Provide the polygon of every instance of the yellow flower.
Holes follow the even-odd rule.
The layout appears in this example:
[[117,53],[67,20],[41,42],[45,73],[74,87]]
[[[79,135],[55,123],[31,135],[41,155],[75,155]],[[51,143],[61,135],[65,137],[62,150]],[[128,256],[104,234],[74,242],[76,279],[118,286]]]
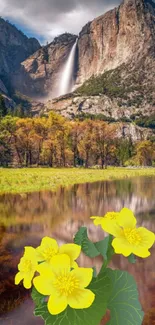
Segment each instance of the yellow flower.
[[79,309],[87,308],[91,306],[95,298],[94,293],[90,290],[85,288],[90,284],[93,276],[93,270],[90,268],[77,268],[70,271],[71,265],[69,256],[64,254],[54,256],[51,260],[51,264],[47,265],[48,264],[43,263],[38,266],[38,270],[41,275],[34,278],[33,283],[38,292],[46,296],[50,296],[47,304],[49,312],[53,315],[59,314],[65,310],[69,304],[70,308]]
[[148,249],[154,244],[155,240],[155,234],[152,232],[143,227],[136,228],[136,224],[137,222],[132,211],[126,208],[123,208],[120,212],[120,213],[117,219],[117,222],[119,226],[119,229],[116,229],[116,227],[111,226],[111,230],[109,227],[109,233],[116,237],[113,241],[112,244],[116,254],[121,254],[127,257],[128,256],[132,253],[140,257],[144,258],[149,257],[150,253]]
[[71,261],[71,267],[77,267],[77,263],[74,261],[79,257],[81,250],[81,246],[74,244],[65,244],[60,247],[58,245],[56,240],[49,237],[44,237],[42,240],[41,244],[37,249],[36,247],[38,261],[45,261],[45,262],[50,264],[53,256],[57,255],[58,254],[65,254],[69,256]]
[[100,225],[104,231],[107,231],[105,232],[110,233],[111,228],[113,228],[113,231],[117,233],[119,229],[119,227],[117,221],[118,218],[120,213],[118,212],[110,212],[106,213],[104,217],[92,217],[90,218],[95,220],[93,221],[95,226],[96,226]]
[[19,272],[16,274],[15,279],[15,284],[18,285],[23,279],[23,284],[26,289],[27,289],[31,288],[32,284],[32,278],[33,278],[38,266],[36,254],[36,250],[34,248],[30,247],[25,247],[25,251],[24,256],[20,259],[20,263],[18,264],[18,268]]

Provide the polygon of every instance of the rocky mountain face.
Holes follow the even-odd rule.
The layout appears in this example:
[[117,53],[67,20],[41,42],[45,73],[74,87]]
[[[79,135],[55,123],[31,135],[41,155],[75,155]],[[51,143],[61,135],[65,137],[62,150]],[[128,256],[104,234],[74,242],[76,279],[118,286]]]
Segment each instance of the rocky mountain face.
[[[39,105],[32,107],[35,114],[43,113],[48,114],[51,110],[56,112],[60,114],[69,119],[73,119],[76,117],[83,118],[95,116],[102,118],[106,121],[116,124],[117,134],[117,138],[125,138],[132,139],[132,141],[139,141],[146,140],[154,135],[153,131],[149,128],[141,127],[135,124],[130,118],[133,114],[134,117],[139,115],[139,108],[130,108],[122,109],[117,105],[117,101],[111,99],[107,96],[102,95],[98,96],[80,96],[68,95],[61,98],[50,100],[44,105]],[[142,116],[148,116],[152,113],[146,108],[141,111]]]
[[[124,121],[130,122],[140,117],[155,116],[155,3],[150,0],[124,0],[120,6],[95,19],[84,27],[80,33],[77,44],[75,74],[75,91],[71,94],[55,99],[51,100],[52,97],[57,97],[57,91],[62,76],[62,72],[72,47],[76,40],[77,36],[66,33],[54,39],[52,43],[46,45],[41,48],[36,40],[27,39],[22,33],[18,31],[12,26],[6,27],[8,23],[2,21],[5,28],[5,32],[0,32],[0,40],[3,45],[0,49],[0,88],[3,93],[7,94],[8,86],[5,77],[9,72],[11,84],[15,90],[23,94],[32,98],[31,105],[34,114],[45,113],[54,110],[69,118],[73,118],[79,115],[91,114],[92,115],[102,114],[107,120]],[[8,37],[6,32],[8,27],[11,31]],[[4,55],[4,47],[7,49],[5,58]],[[17,48],[20,53],[18,57]],[[22,57],[26,55],[26,60]]]
[[[129,117],[134,114],[151,115],[155,114],[155,8],[155,4],[150,0],[124,0],[120,6],[95,19],[84,27],[79,35],[77,47],[75,92],[73,94],[74,100],[70,103],[70,95],[58,101],[46,104],[45,107],[60,111],[58,107],[61,107],[61,111],[67,116],[77,115],[79,112],[95,114],[100,113],[118,119],[123,116]],[[64,65],[68,57],[70,51],[76,39],[76,35],[64,34],[57,38],[50,44],[40,49],[21,64],[21,68],[13,76],[13,84],[15,88],[26,95],[33,97],[45,97],[48,99],[57,95],[57,91]]]
[[123,64],[127,64],[131,63],[135,66],[143,59],[147,60],[155,58],[155,4],[150,0],[124,0],[120,6],[108,12],[104,15],[99,17],[84,27],[80,33],[78,45],[79,63],[77,83],[81,84],[93,75],[97,75],[106,71],[114,69]]
[[0,92],[7,96],[11,93],[12,87],[11,76],[20,68],[20,63],[29,57],[33,53],[40,48],[39,42],[34,38],[29,38],[26,36],[14,26],[7,21],[0,18]]
[[[77,49],[77,57],[76,86],[81,85],[93,75],[97,76],[107,71],[115,69],[123,64],[133,69],[141,66],[142,62],[146,72],[146,68],[149,64],[149,68],[154,67],[155,51],[155,4],[150,0],[124,0],[120,6],[95,19],[83,28],[79,35]],[[47,93],[51,94],[51,90],[57,83],[57,79],[60,78],[59,74],[62,70],[63,65],[74,42],[77,36],[65,34],[57,38],[53,42],[36,53],[22,63],[23,78],[25,72],[25,79],[32,79],[32,84],[29,90],[32,94],[34,86],[34,94],[39,87],[42,94]],[[19,87],[19,83],[14,82],[16,86]],[[41,81],[44,80],[44,85]]]
[[[46,111],[52,109],[70,118],[81,115],[101,115],[107,120],[112,121],[137,122],[142,125],[142,121],[149,118],[152,119],[152,125],[155,125],[155,25],[155,3],[146,0],[125,0],[119,7],[112,10],[85,26],[80,34],[78,44],[78,66],[75,92],[71,95],[66,96],[48,102],[46,106]],[[140,139],[142,130],[147,138],[148,132],[144,129],[140,130],[140,128],[128,123],[126,127],[126,135],[131,135],[133,140]]]
[[110,120],[129,120],[133,117],[144,116],[148,117],[154,114],[154,108],[152,107],[150,108],[146,102],[146,105],[140,109],[137,105],[120,106],[119,100],[118,98],[110,97],[106,95],[102,95],[102,94],[94,96],[82,96],[71,94],[56,99],[50,100],[45,104],[45,111],[53,110],[59,113],[65,117],[71,119],[75,118],[76,116],[80,117],[86,115],[86,116],[91,115],[102,115],[105,119]]
[[70,34],[67,33],[55,38],[54,41],[46,46],[44,46],[26,60],[22,62],[20,70],[13,76],[13,83],[15,88],[26,95],[34,97],[38,97],[49,96],[50,99],[53,96],[57,96],[58,86],[60,82],[61,74],[62,70],[71,49],[77,37],[77,36]]

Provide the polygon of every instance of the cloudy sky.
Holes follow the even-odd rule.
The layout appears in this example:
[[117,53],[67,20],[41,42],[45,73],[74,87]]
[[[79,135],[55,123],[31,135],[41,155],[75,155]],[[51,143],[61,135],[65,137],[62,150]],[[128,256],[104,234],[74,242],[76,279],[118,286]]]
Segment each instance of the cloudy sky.
[[14,24],[23,31],[29,36],[35,36],[43,43],[47,41],[51,41],[54,37],[64,32],[69,32],[73,33],[78,34],[80,30],[87,22],[100,15],[119,4],[120,0],[0,0],[0,16],[7,19]]

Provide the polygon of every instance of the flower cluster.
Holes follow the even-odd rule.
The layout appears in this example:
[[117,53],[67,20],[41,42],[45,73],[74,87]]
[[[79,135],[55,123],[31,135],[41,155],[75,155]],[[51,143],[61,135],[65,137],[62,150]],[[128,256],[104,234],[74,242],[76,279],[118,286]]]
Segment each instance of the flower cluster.
[[[93,275],[93,268],[80,268],[75,261],[79,256],[81,251],[81,246],[74,244],[65,244],[59,247],[55,239],[44,237],[42,240],[41,245],[35,249],[31,247],[25,247],[25,252],[19,263],[18,268],[19,272],[16,274],[15,283],[17,286],[23,279],[23,284],[26,289],[31,288],[33,279],[33,284],[39,293],[49,297],[47,306],[49,311],[52,315],[57,315],[66,309],[68,305],[72,308],[79,309],[87,308],[91,306],[95,298],[95,294],[90,290],[85,288],[91,283]],[[38,275],[36,277],[35,275],[37,271]]]
[[149,250],[155,242],[155,234],[143,227],[136,227],[137,221],[132,211],[124,207],[120,212],[109,212],[103,217],[91,217],[94,221],[95,226],[100,225],[104,231],[114,236],[115,237],[112,242],[112,245],[116,254],[121,254],[126,257],[132,254],[144,258],[148,257],[150,254]]
[[[44,304],[48,313],[52,315],[52,319],[65,311],[68,306],[72,309],[72,316],[69,312],[71,323],[76,323],[76,316],[80,320],[79,325],[84,324],[86,315],[84,311],[81,317],[81,311],[77,311],[91,307],[89,321],[90,325],[97,325],[106,311],[106,308],[112,308],[111,313],[113,321],[111,324],[116,324],[118,316],[122,319],[121,324],[125,323],[124,313],[120,311],[123,310],[125,305],[131,323],[133,316],[128,307],[129,303],[128,299],[130,298],[130,305],[132,312],[139,313],[139,317],[137,325],[141,325],[143,314],[138,303],[133,298],[133,291],[136,298],[137,293],[136,285],[134,288],[134,282],[126,272],[121,272],[121,276],[116,272],[106,268],[112,257],[114,252],[117,254],[121,254],[127,257],[133,254],[143,258],[147,258],[150,254],[149,250],[155,242],[155,234],[143,227],[136,227],[137,222],[132,211],[124,207],[120,212],[109,212],[103,217],[91,217],[96,226],[101,226],[103,230],[109,233],[109,238],[95,243],[91,242],[87,235],[87,228],[81,227],[74,237],[74,243],[66,244],[59,246],[55,239],[47,237],[43,238],[39,247],[35,248],[31,247],[25,247],[25,251],[18,266],[18,272],[15,277],[15,284],[18,285],[23,279],[23,284],[26,289],[30,289],[33,284],[38,295],[44,296]],[[93,268],[85,268],[79,267],[76,261],[82,251],[88,257],[104,256],[104,262],[98,275]],[[114,278],[117,282],[121,277],[121,283],[119,283],[118,288],[123,286],[123,296],[118,295],[117,302],[113,300],[113,287]],[[44,310],[39,309],[39,315],[45,320]],[[115,296],[117,296],[117,290],[115,293],[117,286],[115,286],[114,291]],[[125,295],[126,291],[126,299],[124,304]],[[132,280],[132,290],[130,289],[131,285]]]

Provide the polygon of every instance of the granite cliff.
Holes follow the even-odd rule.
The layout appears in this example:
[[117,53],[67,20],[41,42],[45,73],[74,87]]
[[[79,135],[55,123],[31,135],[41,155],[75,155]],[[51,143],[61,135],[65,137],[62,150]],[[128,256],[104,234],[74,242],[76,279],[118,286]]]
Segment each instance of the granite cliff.
[[[60,98],[60,105],[51,102],[47,103],[48,110],[51,103],[51,109],[55,110],[59,106],[65,111],[65,115],[72,115],[72,109],[75,114],[80,110],[84,112],[90,110],[91,114],[98,112],[116,117],[125,116],[129,117],[134,114],[151,115],[155,113],[155,38],[155,4],[150,0],[124,0],[120,6],[95,19],[87,24],[79,34],[76,57],[75,78],[74,106],[69,104],[70,94],[66,100]],[[56,91],[60,80],[61,72],[70,51],[76,39],[76,35],[64,34],[57,38],[50,44],[40,49],[21,64],[20,68],[13,77],[13,83],[15,88],[26,95],[33,97],[46,97],[47,99],[57,95]],[[108,110],[109,113],[104,113]]]
[[[132,122],[140,117],[145,118],[149,116],[155,120],[155,20],[155,3],[150,0],[124,0],[119,7],[112,10],[88,23],[82,30],[79,35],[76,54],[75,79],[75,89],[73,93],[56,99],[51,100],[52,97],[57,96],[57,91],[61,76],[62,70],[77,36],[66,33],[55,38],[53,42],[40,48],[38,43],[34,42],[36,47],[38,47],[36,52],[31,48],[31,56],[28,55],[28,51],[24,52],[27,57],[25,60],[21,57],[10,66],[11,85],[14,90],[32,98],[31,105],[34,114],[45,113],[54,110],[72,119],[79,114],[102,114],[107,119],[113,119],[117,121],[124,119],[128,122]],[[0,78],[0,88],[5,94],[7,89],[5,78]],[[24,38],[24,45],[31,41]],[[18,31],[22,38],[25,37]],[[7,60],[11,65],[11,61]],[[7,69],[9,65],[7,62]]]
[[77,79],[77,83],[81,84],[93,75],[98,75],[105,72],[105,71],[115,69],[123,64],[130,64],[134,67],[140,64],[141,60],[147,61],[155,58],[155,4],[150,0],[124,0],[120,6],[95,19],[95,20],[85,26],[82,30],[79,36],[78,48],[79,56],[79,63]]
[[[147,78],[148,73],[147,69],[149,67],[149,72],[152,76],[153,71],[151,69],[155,64],[155,4],[150,0],[124,0],[120,6],[95,19],[83,28],[79,35],[77,47],[76,85],[77,86],[81,85],[92,76],[98,76],[106,71],[113,70],[123,65],[129,69],[135,70],[143,68]],[[57,79],[60,71],[77,36],[68,34],[64,34],[57,38],[50,44],[44,47],[22,63],[22,73],[23,69],[26,77],[30,78],[34,84],[34,90],[40,89],[41,95],[48,92],[51,93],[51,88],[57,83]],[[42,80],[45,81],[42,88]],[[126,78],[127,71],[124,72]],[[33,93],[32,88],[29,92]],[[41,82],[41,88],[39,84]]]
[[[6,104],[12,101],[8,97],[12,95],[13,90],[12,77],[16,71],[20,68],[20,63],[29,57],[33,53],[40,48],[39,42],[34,38],[29,38],[26,36],[13,25],[1,18],[0,19],[0,93],[5,94]],[[13,105],[13,101],[12,103],[11,105]]]
[[13,77],[13,84],[15,88],[26,95],[33,97],[40,97],[49,96],[49,98],[57,95],[57,91],[61,76],[61,72],[71,49],[77,37],[77,36],[70,34],[66,33],[55,38],[53,42],[44,46],[22,63],[20,68]]

